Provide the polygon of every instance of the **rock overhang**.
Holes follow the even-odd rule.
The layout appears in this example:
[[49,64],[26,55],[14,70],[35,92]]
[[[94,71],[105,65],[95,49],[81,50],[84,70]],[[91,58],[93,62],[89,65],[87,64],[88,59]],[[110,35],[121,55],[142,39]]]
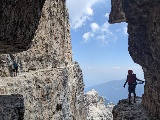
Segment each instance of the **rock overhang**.
[[[158,0],[112,0],[112,6],[109,21],[111,23],[127,22],[128,24],[128,29],[127,31],[129,35],[128,42],[128,49],[129,53],[133,60],[135,62],[142,66],[146,83],[144,89],[144,94],[142,98],[142,104],[155,116],[160,117],[159,113],[160,109],[159,105],[160,95],[160,87],[158,86],[160,83],[160,75],[159,77],[160,71],[160,41],[159,42],[160,36],[159,37],[160,29],[160,23],[159,25],[160,17],[160,1]],[[124,17],[125,15],[125,19],[121,19]],[[120,14],[120,13],[124,13],[125,14]]]
[[1,0],[0,3],[0,46],[0,54],[13,53],[21,52],[25,51],[31,47],[32,41],[36,32],[42,12],[42,8],[44,4],[45,0],[21,0]]

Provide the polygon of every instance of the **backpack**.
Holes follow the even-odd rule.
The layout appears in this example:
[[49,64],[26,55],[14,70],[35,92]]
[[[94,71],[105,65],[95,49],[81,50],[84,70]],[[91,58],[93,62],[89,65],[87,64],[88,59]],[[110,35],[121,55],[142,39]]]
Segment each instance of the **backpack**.
[[130,74],[132,75],[127,75],[127,78],[128,84],[136,84],[136,74]]
[[14,62],[13,65],[14,69],[15,68],[18,66],[17,63]]

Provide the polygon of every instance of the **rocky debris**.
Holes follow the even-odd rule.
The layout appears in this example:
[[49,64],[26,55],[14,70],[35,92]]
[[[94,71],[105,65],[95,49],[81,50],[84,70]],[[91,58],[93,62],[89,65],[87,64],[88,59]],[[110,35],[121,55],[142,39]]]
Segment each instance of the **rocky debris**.
[[0,53],[14,53],[21,52],[28,49],[31,46],[32,40],[34,37],[35,32],[37,29],[42,12],[42,8],[44,4],[45,0],[2,0],[0,2],[0,45]]
[[24,102],[23,95],[17,94],[13,94],[9,95],[0,95],[0,120],[23,120],[24,118]]
[[111,103],[109,103],[106,107],[105,105],[105,101],[103,97],[102,96],[100,97],[98,96],[98,92],[94,90],[92,90],[90,91],[86,93],[85,92],[84,98],[85,106],[87,109],[87,120],[111,120],[113,119],[112,112],[111,112],[113,108],[114,105]]
[[132,100],[132,104],[130,105],[129,106],[128,99],[126,99],[120,100],[118,104],[114,106],[112,113],[113,113],[113,120],[157,120],[159,119],[155,117],[151,117],[153,116],[143,107],[141,103],[142,99],[143,98],[138,97],[136,98],[136,102],[135,104]]
[[[142,66],[144,73],[145,81],[146,81],[143,98],[142,99],[142,103],[148,111],[149,110],[154,116],[158,116],[160,119],[160,113],[159,115],[160,109],[160,85],[159,87],[160,81],[160,40],[159,42],[160,37],[159,32],[160,34],[160,23],[159,25],[160,17],[160,12],[159,14],[160,8],[160,1],[158,0],[152,0],[154,1],[148,0],[124,0],[119,3],[114,2],[116,0],[111,0],[113,1],[114,5],[111,6],[114,7],[118,7],[113,9],[118,9],[125,13],[126,21],[128,24],[128,28],[129,40],[128,45],[129,43],[129,52],[131,56],[134,61]],[[116,14],[116,12],[111,13],[110,19],[112,20],[112,14]],[[114,20],[113,23],[117,23],[117,20]]]

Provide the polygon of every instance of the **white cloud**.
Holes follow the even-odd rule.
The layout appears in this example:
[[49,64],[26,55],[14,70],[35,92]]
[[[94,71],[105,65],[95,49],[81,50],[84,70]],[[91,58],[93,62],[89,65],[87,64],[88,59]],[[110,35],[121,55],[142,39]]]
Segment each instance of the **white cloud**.
[[109,21],[106,22],[102,25],[101,30],[102,32],[106,32],[109,31],[110,24],[107,22]]
[[127,29],[127,24],[124,24],[126,25],[121,28],[116,29],[115,32],[121,32],[125,35],[128,35],[127,31],[128,27]]
[[95,23],[91,23],[90,26],[93,32],[97,31],[100,27],[99,26],[98,24],[94,22]]
[[123,28],[124,34],[127,35],[128,34],[127,31],[127,26],[126,26],[124,27]]
[[[67,0],[67,6],[69,10],[70,20],[71,29],[73,29],[75,30],[81,27],[85,24],[87,20],[91,20],[94,15],[93,6],[97,4],[95,3],[99,3],[104,1],[107,2],[104,0],[82,0],[84,1],[78,0]],[[108,45],[108,42],[111,41],[116,41],[117,38],[114,33],[110,30],[109,31],[110,25],[107,20],[104,24],[100,25],[95,22],[91,23],[90,26],[91,30],[84,33],[82,37],[83,39],[82,43],[86,43],[92,38],[96,39],[103,42],[104,43]],[[109,17],[109,13],[107,13],[104,15],[107,19]]]
[[93,15],[94,14],[92,9],[90,8],[92,7],[87,7],[86,9],[86,13],[89,15]]
[[90,24],[91,29],[92,30],[88,32],[83,35],[83,39],[85,41],[83,41],[84,43],[88,42],[88,40],[92,37],[93,37],[98,40],[102,41],[105,45],[108,45],[108,42],[111,41],[116,41],[117,39],[116,35],[111,31],[110,31],[109,27],[110,29],[110,24],[106,21],[105,23],[100,26],[96,23],[94,22]]
[[83,37],[84,41],[83,40],[84,43],[88,42],[88,39],[94,36],[94,34],[90,32],[86,32],[88,33],[84,33],[82,37]]
[[120,67],[114,67],[114,69],[120,69]]
[[109,19],[109,13],[106,13],[105,16],[106,17]]
[[137,66],[138,67],[133,67],[133,69],[143,69],[141,67]]
[[91,19],[91,18],[94,14],[94,12],[92,8],[97,2],[104,1],[102,0],[67,0],[67,5],[69,12],[70,22],[72,30],[73,29],[77,29],[81,27],[81,26],[85,24],[86,21]]
[[118,32],[122,30],[121,29],[117,29],[114,31]]

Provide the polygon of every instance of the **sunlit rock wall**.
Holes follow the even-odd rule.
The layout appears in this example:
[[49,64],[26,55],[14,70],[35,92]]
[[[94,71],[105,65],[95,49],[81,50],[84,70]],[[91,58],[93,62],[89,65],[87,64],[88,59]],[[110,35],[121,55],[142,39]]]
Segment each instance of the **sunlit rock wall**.
[[65,1],[61,0],[53,1],[55,0],[47,0],[44,5],[42,10],[42,14],[41,18],[39,22],[38,28],[36,31],[31,48],[21,53],[9,55],[12,60],[16,60],[16,61],[20,66],[20,72],[26,72],[24,71],[43,69],[47,67],[48,68],[64,67],[68,65],[68,63],[72,62],[72,53],[71,49],[70,32],[70,27],[68,19],[69,17],[68,12],[66,8]]
[[84,100],[85,106],[87,109],[87,118],[85,119],[90,120],[113,120],[112,110],[114,106],[114,104],[112,103],[108,103],[107,107],[106,105],[105,107],[105,101],[103,97],[104,96],[98,96],[98,92],[93,89],[93,90],[90,91],[84,94]]
[[[62,120],[60,119],[69,120],[86,120],[86,109],[84,105],[83,94],[84,88],[83,77],[82,72],[77,62],[72,62],[72,54],[70,36],[70,28],[68,20],[69,16],[65,4],[65,0],[46,0],[43,6],[38,26],[33,38],[32,41],[31,47],[27,50],[20,53],[12,54],[4,54],[0,55],[0,78],[1,94],[5,95],[16,94],[22,94],[24,99],[24,104],[25,108],[24,119],[27,120],[33,120],[37,119],[48,120]],[[18,64],[18,77],[13,77],[12,64],[14,59]]]
[[[152,0],[123,0],[120,6],[116,6],[118,5],[115,1],[117,0],[111,0],[116,4],[114,6],[119,7],[113,9],[121,9],[121,6],[123,6],[123,10],[122,10],[125,14],[127,24],[128,22],[128,26],[129,42],[128,40],[129,48],[129,52],[131,56],[134,61],[142,66],[144,72],[145,82],[146,80],[145,85],[143,98],[142,102],[145,107],[154,115],[160,117],[160,85],[159,87],[160,81],[160,34],[159,36],[160,30],[160,23],[159,25],[160,17],[160,12],[159,14],[160,8],[160,1],[158,0],[150,1]],[[118,22],[115,19],[114,23]],[[113,13],[112,11],[111,14]]]
[[2,76],[10,76],[10,66],[14,60],[18,63],[19,67],[19,73],[37,70],[40,69],[49,68],[64,67],[68,65],[68,63],[72,62],[72,55],[70,37],[70,28],[68,18],[68,12],[66,8],[65,3],[63,0],[59,0],[55,1],[51,0],[47,0],[44,5],[42,10],[42,14],[39,22],[38,29],[36,30],[34,38],[33,37],[31,48],[26,51],[20,52],[22,53],[12,54],[4,54],[0,56],[0,66],[4,66],[5,70],[1,69]]
[[[16,77],[10,77],[0,78],[1,92],[1,94],[3,89],[3,94],[7,95],[14,94],[22,94],[24,99],[25,112],[24,115],[24,120],[34,120],[36,119],[41,120],[39,119],[46,120],[62,120],[60,119],[69,120],[85,120],[86,116],[86,109],[84,105],[83,96],[84,95],[83,91],[84,87],[83,78],[81,71],[78,64],[76,63],[72,63],[67,67],[63,68],[45,69],[28,73],[25,73],[20,75]],[[19,104],[19,101],[16,103]],[[11,109],[13,108],[8,107]]]

